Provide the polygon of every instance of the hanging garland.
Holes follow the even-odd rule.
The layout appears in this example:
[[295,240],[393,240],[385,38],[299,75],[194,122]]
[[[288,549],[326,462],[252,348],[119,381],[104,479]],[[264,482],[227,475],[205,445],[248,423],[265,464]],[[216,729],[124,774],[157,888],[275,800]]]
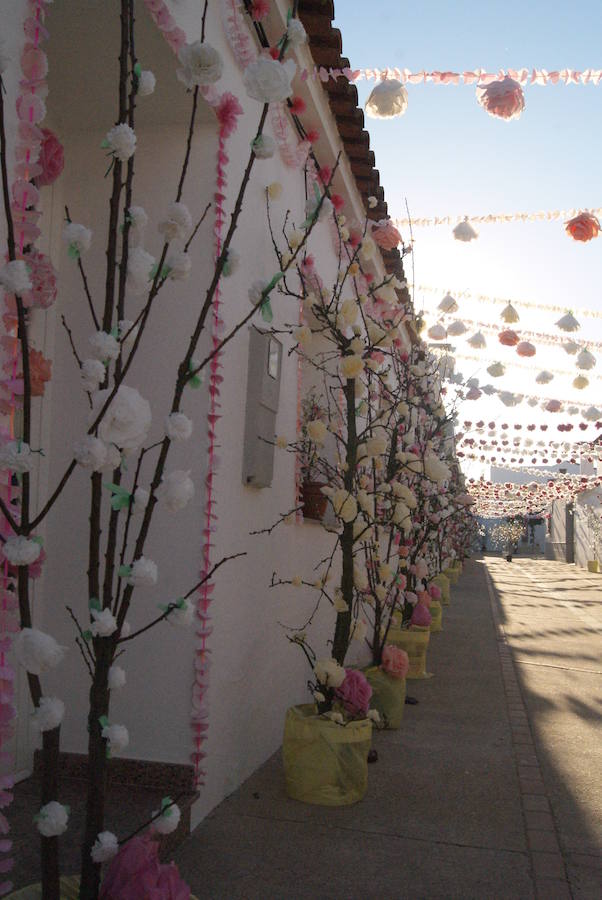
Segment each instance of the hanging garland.
[[[476,224],[505,224],[515,222],[527,223],[547,221],[569,220],[583,213],[583,209],[571,208],[572,209],[530,212],[520,212],[497,214],[471,215],[447,215],[432,217],[392,218],[393,223],[398,227],[405,228],[410,227],[420,227],[450,226],[465,222]],[[590,215],[597,216],[602,215],[602,207],[586,210]]]
[[548,71],[544,69],[500,69],[496,74],[483,69],[477,69],[460,72],[444,71],[430,71],[422,70],[414,72],[406,68],[362,68],[358,69],[314,67],[314,76],[324,82],[342,77],[350,81],[371,80],[382,81],[393,79],[410,84],[430,83],[440,85],[474,85],[478,83],[486,85],[509,78],[523,86],[528,84],[541,86],[560,84],[590,85],[597,86],[602,82],[602,69],[589,68],[581,71],[566,68],[561,70]]
[[[444,299],[450,297],[456,300],[466,300],[474,302],[507,306],[515,306],[546,311],[553,313],[565,313],[567,309],[566,305],[562,306],[551,304],[537,303],[532,301],[504,298],[477,293],[473,293],[468,290],[456,290],[423,285],[414,285],[415,292],[429,293],[444,295]],[[581,307],[572,307],[573,312],[577,317],[596,319],[602,319],[602,311]],[[439,309],[444,312],[452,311],[444,308],[439,304]],[[456,302],[455,311],[459,308]]]

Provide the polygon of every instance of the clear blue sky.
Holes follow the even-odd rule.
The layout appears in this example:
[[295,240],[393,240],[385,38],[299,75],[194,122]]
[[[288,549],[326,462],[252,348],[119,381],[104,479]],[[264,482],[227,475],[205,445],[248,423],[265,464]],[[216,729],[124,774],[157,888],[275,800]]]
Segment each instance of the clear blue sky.
[[[526,108],[519,121],[505,122],[489,117],[476,103],[474,86],[408,85],[409,105],[404,117],[387,121],[366,119],[391,216],[404,216],[406,196],[413,216],[476,214],[602,206],[601,148],[602,144],[602,85],[525,87]],[[402,68],[447,70],[517,68],[602,68],[602,1],[593,0],[577,3],[555,0],[481,0],[418,0],[412,4],[391,0],[335,0],[336,24],[343,34],[343,51],[354,68],[396,66]],[[416,282],[576,307],[602,308],[602,236],[586,245],[569,240],[560,223],[482,226],[480,240],[464,246],[454,241],[448,228],[415,229]],[[585,396],[572,391],[570,379],[557,379],[547,390],[549,396],[574,397],[602,404],[601,383],[592,381],[592,391]],[[557,316],[543,315],[523,320],[524,327],[553,331]],[[602,340],[602,321],[584,320],[578,337]],[[512,421],[532,414],[526,405],[508,411],[494,398],[487,402]],[[499,321],[500,306],[478,309],[481,319]],[[362,104],[375,83],[362,81],[357,84]],[[575,360],[559,350],[558,368],[572,368]],[[543,352],[537,354],[542,368],[555,362]],[[508,354],[496,344],[489,351],[507,360]],[[495,386],[517,390],[517,384],[499,380]],[[466,317],[475,315],[473,306],[460,309]],[[474,418],[481,403],[471,405]],[[602,357],[597,369],[602,374]]]

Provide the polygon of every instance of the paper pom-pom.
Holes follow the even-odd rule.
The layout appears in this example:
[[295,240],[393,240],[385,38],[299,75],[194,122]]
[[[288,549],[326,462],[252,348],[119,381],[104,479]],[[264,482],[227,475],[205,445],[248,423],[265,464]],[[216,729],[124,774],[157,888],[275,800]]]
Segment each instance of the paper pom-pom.
[[561,401],[555,399],[551,399],[544,407],[546,411],[553,413],[560,411],[562,407]]
[[427,334],[430,339],[436,341],[440,341],[444,340],[447,336],[447,332],[443,325],[437,323],[427,330]]
[[573,341],[567,341],[562,344],[562,348],[564,349],[567,354],[572,355],[576,354],[580,348],[579,344]]
[[45,837],[54,837],[63,834],[67,828],[69,816],[69,807],[64,806],[56,801],[51,801],[41,808],[35,818],[38,831]]
[[501,318],[505,323],[510,324],[515,323],[519,321],[519,316],[517,312],[510,302],[502,309]]
[[[160,815],[153,822],[154,828],[161,834],[169,834],[176,830],[180,821],[181,813],[179,806],[171,801],[168,796],[162,800]],[[156,816],[159,811],[155,811],[152,816]]]
[[510,329],[506,329],[500,333],[498,337],[499,341],[502,345],[511,347],[515,346],[519,343],[520,339],[518,335],[514,330]]
[[105,862],[111,859],[118,853],[119,849],[118,840],[114,833],[107,831],[99,833],[91,850],[91,855],[94,862],[99,863]]
[[467,331],[467,327],[461,320],[456,320],[449,325],[447,330],[448,334],[455,337],[463,334]]
[[369,117],[376,118],[391,118],[403,115],[407,109],[408,101],[407,89],[397,79],[388,79],[379,83],[372,91],[366,103],[366,112]]
[[478,238],[478,232],[472,227],[467,217],[461,222],[455,226],[452,233],[455,239],[462,242],[469,242]]
[[476,387],[472,386],[466,395],[466,400],[478,400],[482,396],[482,392]]
[[504,365],[500,362],[495,362],[487,368],[487,373],[493,377],[502,377],[505,373],[505,369]]
[[508,121],[518,118],[521,114],[525,107],[524,93],[519,83],[507,75],[504,78],[486,85],[478,84],[476,90],[478,103],[491,115]]
[[498,394],[499,398],[504,405],[508,407],[512,407],[517,405],[521,403],[523,398],[519,395],[507,391],[503,391]]
[[535,346],[531,343],[527,341],[522,341],[517,344],[516,350],[517,354],[522,357],[531,357],[536,354],[536,350]]
[[599,220],[593,215],[587,212],[583,212],[565,223],[565,230],[575,241],[586,242],[598,236],[600,228]]
[[60,725],[64,718],[65,706],[62,700],[56,697],[42,697],[33,715],[34,726],[41,732],[52,730],[56,728]]
[[537,376],[535,380],[539,384],[546,384],[552,381],[555,375],[546,370],[542,370]]
[[560,330],[567,332],[573,332],[580,329],[580,325],[579,323],[570,311],[569,311],[555,323]]
[[586,377],[582,375],[578,375],[572,382],[573,387],[578,390],[582,390],[589,386],[589,381]]
[[576,362],[577,368],[585,370],[590,370],[596,366],[596,357],[592,354],[584,347],[578,354]]
[[476,349],[483,349],[486,345],[486,340],[482,332],[478,331],[468,339],[467,343],[472,347]]
[[402,238],[400,233],[390,220],[384,219],[377,223],[372,229],[372,237],[379,247],[386,250],[391,250],[398,246],[401,242]]
[[451,294],[447,293],[443,298],[439,304],[438,309],[444,313],[455,313],[459,308],[458,304],[456,300]]
[[20,664],[30,673],[39,675],[48,670],[57,666],[63,659],[65,648],[59,645],[53,637],[39,630],[25,627],[17,636],[14,642],[15,655]]
[[589,408],[582,412],[582,416],[585,420],[590,421],[596,421],[602,419],[602,410],[594,406],[590,406]]

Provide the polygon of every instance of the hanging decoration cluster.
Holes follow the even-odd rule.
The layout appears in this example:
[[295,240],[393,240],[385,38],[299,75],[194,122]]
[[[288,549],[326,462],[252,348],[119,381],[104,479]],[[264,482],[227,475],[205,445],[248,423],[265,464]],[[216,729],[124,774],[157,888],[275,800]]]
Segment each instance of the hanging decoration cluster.
[[496,73],[488,72],[484,69],[467,70],[462,72],[421,70],[414,72],[406,68],[362,68],[358,69],[315,67],[313,76],[324,82],[342,77],[350,81],[371,80],[379,81],[396,79],[403,84],[411,84],[430,83],[440,85],[469,85],[480,84],[485,85],[508,78],[523,86],[530,84],[540,86],[562,84],[598,86],[602,81],[602,69],[589,68],[581,71],[567,68],[550,71],[544,69],[528,68],[500,70]]

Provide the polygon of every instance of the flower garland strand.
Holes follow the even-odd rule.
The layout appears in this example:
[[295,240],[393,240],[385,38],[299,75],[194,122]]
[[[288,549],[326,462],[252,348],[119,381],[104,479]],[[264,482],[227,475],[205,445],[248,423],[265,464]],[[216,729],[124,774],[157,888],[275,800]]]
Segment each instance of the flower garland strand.
[[443,85],[473,85],[477,83],[486,85],[508,77],[523,85],[531,84],[540,86],[560,84],[589,84],[597,86],[602,82],[602,69],[585,69],[581,71],[566,68],[561,70],[548,71],[544,69],[501,69],[496,73],[488,72],[484,69],[477,69],[460,72],[444,71],[427,71],[423,70],[414,72],[406,68],[362,68],[353,70],[348,67],[342,68],[322,67],[314,67],[314,77],[324,82],[342,77],[350,81],[369,80],[381,81],[395,79],[403,83],[413,84],[428,83]]
[[[465,215],[447,215],[431,217],[413,218],[392,218],[393,224],[397,227],[419,227],[448,226],[466,222],[477,224],[504,224],[514,222],[528,223],[546,221],[553,221],[570,219],[578,215],[584,208],[571,208],[558,210],[546,211],[475,215],[471,216]],[[588,209],[587,211],[596,216],[602,215],[602,207]]]
[[[483,303],[507,306],[508,305],[547,311],[554,313],[565,313],[568,307],[551,304],[539,303],[520,299],[503,298],[479,293],[474,293],[463,289],[458,291],[448,288],[443,288],[421,285],[416,285],[414,290],[424,293],[431,293],[443,296],[449,293],[457,300],[465,300]],[[578,308],[571,305],[571,310],[575,316],[586,318],[602,319],[602,311],[582,307]],[[428,312],[436,314],[434,310]]]

